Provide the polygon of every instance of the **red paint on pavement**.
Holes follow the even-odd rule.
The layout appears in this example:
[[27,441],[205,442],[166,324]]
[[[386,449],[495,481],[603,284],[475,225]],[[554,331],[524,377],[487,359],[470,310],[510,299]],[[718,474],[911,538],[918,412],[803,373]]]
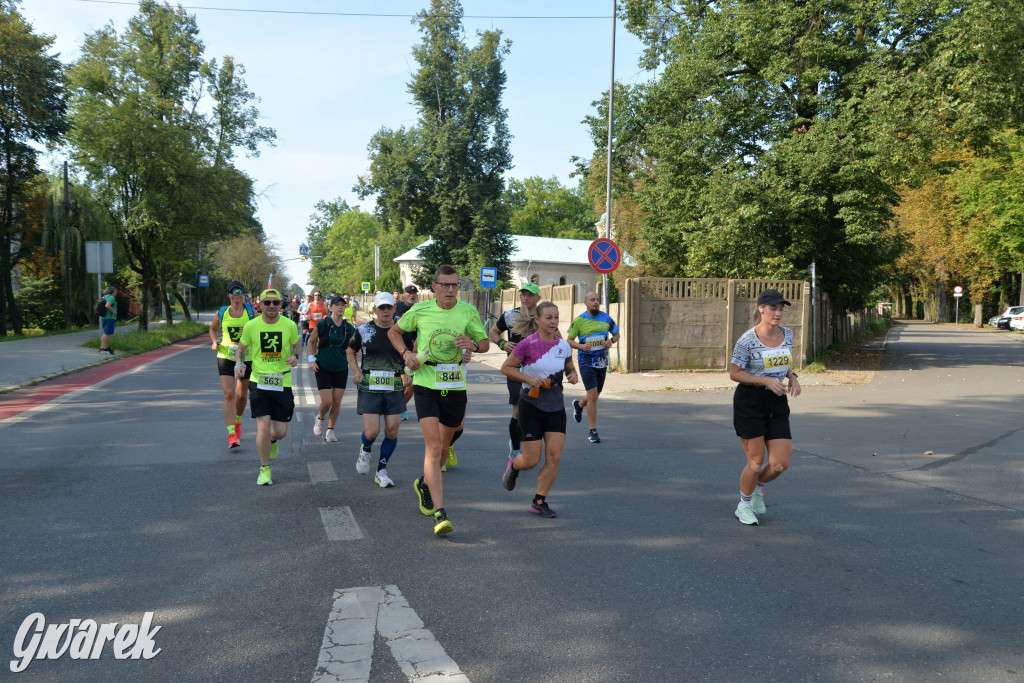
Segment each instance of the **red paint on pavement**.
[[101,381],[141,366],[190,347],[210,343],[206,335],[200,338],[179,341],[156,350],[115,360],[100,366],[44,382],[31,387],[0,395],[0,423],[24,412],[75,391],[92,386]]

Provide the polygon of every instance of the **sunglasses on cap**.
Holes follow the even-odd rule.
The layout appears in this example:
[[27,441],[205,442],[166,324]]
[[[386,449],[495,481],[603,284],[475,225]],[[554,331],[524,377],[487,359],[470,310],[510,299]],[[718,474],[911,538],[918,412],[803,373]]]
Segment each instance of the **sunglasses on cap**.
[[280,299],[265,299],[261,302],[263,305],[276,306],[280,306],[282,302]]

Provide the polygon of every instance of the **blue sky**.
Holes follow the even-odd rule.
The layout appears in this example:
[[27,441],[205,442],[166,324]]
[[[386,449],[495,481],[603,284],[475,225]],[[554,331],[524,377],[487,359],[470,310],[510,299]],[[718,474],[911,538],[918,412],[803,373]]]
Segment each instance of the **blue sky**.
[[[240,157],[236,164],[254,178],[259,197],[258,214],[270,239],[280,247],[283,258],[296,257],[316,201],[340,198],[370,211],[373,199],[360,203],[350,188],[368,169],[367,142],[380,127],[395,128],[417,122],[405,87],[417,65],[410,54],[420,35],[408,18],[427,6],[427,0],[321,0],[291,0],[286,3],[263,0],[195,0],[181,4],[197,18],[207,59],[230,55],[245,67],[248,87],[261,101],[262,124],[276,128],[278,139],[275,148],[265,148],[259,158]],[[608,89],[610,75],[611,3],[603,0],[520,1],[463,0],[467,42],[473,44],[477,30],[498,29],[513,43],[505,64],[508,80],[503,102],[508,111],[514,165],[510,177],[556,176],[565,184],[573,184],[571,156],[590,156],[594,146],[580,121],[594,110],[590,104]],[[138,5],[74,0],[23,0],[20,10],[37,32],[55,36],[55,49],[66,63],[78,57],[83,35],[111,22],[121,32]],[[630,83],[648,80],[637,65],[643,46],[618,23],[616,34],[616,81]],[[369,13],[402,15],[393,17],[371,17],[274,13],[281,9],[299,12]],[[289,261],[290,279],[305,287],[308,269],[299,261]],[[476,17],[605,17],[596,19],[471,18]],[[223,11],[203,8],[266,10],[262,12]]]

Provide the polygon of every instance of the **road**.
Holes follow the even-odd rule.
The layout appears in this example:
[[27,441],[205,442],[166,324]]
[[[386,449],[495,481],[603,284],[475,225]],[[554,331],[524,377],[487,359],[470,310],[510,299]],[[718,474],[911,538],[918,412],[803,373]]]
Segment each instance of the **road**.
[[[1024,461],[1021,457],[1019,407],[1024,396],[1024,345],[994,335],[943,326],[899,325],[889,338],[886,367],[868,385],[812,387],[792,403],[795,440],[792,468],[768,488],[764,525],[745,528],[733,516],[743,456],[731,427],[730,392],[627,393],[600,403],[601,445],[587,443],[585,426],[573,423],[550,503],[560,517],[546,521],[527,513],[534,476],[524,472],[514,493],[501,489],[509,411],[503,379],[490,367],[472,364],[468,429],[457,445],[461,465],[445,475],[445,498],[456,532],[438,539],[416,507],[411,485],[422,464],[422,442],[415,420],[404,423],[389,471],[399,487],[383,491],[353,469],[358,443],[353,394],[345,395],[338,444],[322,444],[311,432],[312,407],[302,406],[274,464],[274,487],[258,487],[252,422],[246,419],[241,450],[226,451],[213,361],[201,346],[173,354],[0,424],[0,671],[8,675],[16,633],[28,615],[41,612],[52,625],[79,619],[136,624],[151,611],[160,653],[149,660],[115,660],[109,647],[98,660],[36,660],[13,680],[310,681],[324,661],[325,631],[371,657],[370,681],[404,681],[410,660],[384,626],[385,606],[403,601],[460,674],[472,681],[820,680],[825,681],[1020,681],[1024,676],[1020,631],[1024,577]],[[369,632],[348,632],[340,616],[356,597],[368,602]],[[362,538],[328,540],[339,528]],[[352,524],[325,527],[335,513]]]

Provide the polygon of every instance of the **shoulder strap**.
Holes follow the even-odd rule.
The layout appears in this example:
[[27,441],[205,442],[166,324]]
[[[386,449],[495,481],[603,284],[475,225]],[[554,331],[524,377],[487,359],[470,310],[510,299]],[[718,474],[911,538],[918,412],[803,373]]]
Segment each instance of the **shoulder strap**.
[[250,320],[256,317],[255,311],[253,305],[250,303],[244,303],[244,306]]
[[217,316],[218,314],[218,321],[222,321],[228,306],[222,306],[219,310]]

